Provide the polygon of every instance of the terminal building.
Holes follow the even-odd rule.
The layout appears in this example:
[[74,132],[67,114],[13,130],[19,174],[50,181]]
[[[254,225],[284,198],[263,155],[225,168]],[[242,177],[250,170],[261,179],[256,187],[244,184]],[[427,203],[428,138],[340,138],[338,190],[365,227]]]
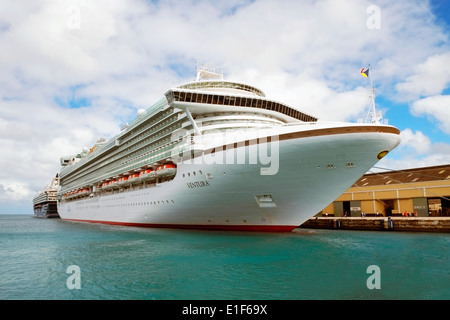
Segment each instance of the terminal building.
[[428,217],[450,216],[450,165],[445,165],[393,171],[370,173],[363,176],[350,188],[316,216],[333,216],[337,217],[352,216],[401,216],[405,214],[409,216]]

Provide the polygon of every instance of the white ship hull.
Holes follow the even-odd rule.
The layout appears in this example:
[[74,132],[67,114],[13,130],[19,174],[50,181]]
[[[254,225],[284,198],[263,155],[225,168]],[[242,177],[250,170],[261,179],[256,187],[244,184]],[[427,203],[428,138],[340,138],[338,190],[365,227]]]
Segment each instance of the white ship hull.
[[[393,127],[378,125],[334,124],[322,125],[317,124],[282,127],[277,134],[279,139],[276,174],[262,174],[270,165],[250,163],[249,158],[251,147],[237,144],[230,152],[243,155],[245,150],[245,162],[233,161],[229,162],[208,164],[205,158],[198,158],[190,163],[178,163],[176,176],[173,180],[154,186],[110,194],[102,194],[79,200],[58,202],[58,211],[61,218],[65,220],[91,222],[131,226],[264,231],[291,231],[319,212],[344,192],[379,160],[378,155],[383,151],[390,151],[399,144],[398,130]],[[214,153],[218,160],[225,151]]]

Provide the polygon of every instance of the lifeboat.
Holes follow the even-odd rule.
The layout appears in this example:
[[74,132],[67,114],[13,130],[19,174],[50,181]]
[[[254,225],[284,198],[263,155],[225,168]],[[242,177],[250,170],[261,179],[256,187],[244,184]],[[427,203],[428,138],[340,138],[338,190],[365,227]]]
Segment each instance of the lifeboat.
[[89,195],[89,189],[87,188],[82,188],[84,189],[80,189],[78,193],[78,196],[85,196]]
[[128,176],[124,176],[120,178],[117,183],[118,185],[118,186],[122,187],[130,183],[128,181]]
[[175,175],[176,171],[176,167],[175,164],[164,164],[166,165],[159,166],[156,171],[156,175],[159,177],[164,177],[171,176]]
[[109,181],[102,183],[101,187],[103,191],[104,190],[107,190],[108,189]]
[[72,192],[69,192],[67,197],[68,199],[72,199],[76,197],[76,192],[74,191],[70,191]]
[[112,180],[109,184],[109,188],[112,189],[116,187],[117,187],[117,180]]
[[111,189],[117,187],[117,180],[112,180],[109,185],[111,186]]
[[139,174],[141,173],[137,172],[139,173],[135,173],[131,175],[128,177],[128,181],[131,183],[135,183],[139,181]]
[[150,180],[156,176],[155,173],[152,169],[146,169],[148,170],[143,170],[139,175],[139,181],[141,181],[141,182]]
[[107,190],[113,189],[113,188],[117,186],[117,182],[116,180],[113,180],[106,182],[102,185],[102,189]]

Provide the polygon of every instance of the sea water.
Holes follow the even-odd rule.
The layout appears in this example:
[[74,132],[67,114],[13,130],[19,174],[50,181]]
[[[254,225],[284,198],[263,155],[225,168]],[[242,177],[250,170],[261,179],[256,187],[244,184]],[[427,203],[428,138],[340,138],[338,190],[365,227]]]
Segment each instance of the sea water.
[[450,299],[450,235],[443,233],[406,233],[390,231],[356,231],[297,229],[290,233],[266,233],[203,231],[168,229],[151,229],[68,222],[57,219],[40,219],[25,215],[0,215],[0,299],[65,299],[97,299],[202,300],[280,300],[345,299]]

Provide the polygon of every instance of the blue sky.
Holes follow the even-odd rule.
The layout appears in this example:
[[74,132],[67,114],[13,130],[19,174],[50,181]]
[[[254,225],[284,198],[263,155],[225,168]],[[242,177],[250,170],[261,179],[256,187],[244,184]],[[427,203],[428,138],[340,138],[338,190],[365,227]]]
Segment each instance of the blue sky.
[[376,104],[390,123],[401,130],[402,143],[377,165],[384,168],[399,169],[450,164],[450,1],[399,0],[395,1],[337,0],[169,0],[165,1],[119,0],[108,2],[97,0],[26,0],[22,1],[4,0],[0,12],[0,97],[0,213],[31,213],[31,198],[59,171],[59,157],[77,153],[85,146],[91,147],[100,137],[110,138],[118,132],[121,124],[134,118],[138,109],[147,108],[160,99],[166,90],[194,79],[197,62],[223,67],[226,79],[244,82],[260,88],[269,97],[318,116],[321,121],[333,120],[355,122],[367,114],[370,82],[360,74],[361,68],[371,65],[371,73],[376,91]]

